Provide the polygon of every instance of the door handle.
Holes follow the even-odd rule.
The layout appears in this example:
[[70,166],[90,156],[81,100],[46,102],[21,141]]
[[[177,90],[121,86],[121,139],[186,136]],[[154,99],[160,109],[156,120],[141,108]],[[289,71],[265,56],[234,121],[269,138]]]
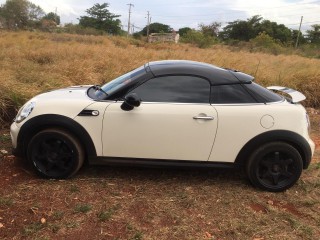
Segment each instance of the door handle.
[[214,117],[212,116],[194,116],[193,119],[198,120],[198,119],[201,120],[214,120]]

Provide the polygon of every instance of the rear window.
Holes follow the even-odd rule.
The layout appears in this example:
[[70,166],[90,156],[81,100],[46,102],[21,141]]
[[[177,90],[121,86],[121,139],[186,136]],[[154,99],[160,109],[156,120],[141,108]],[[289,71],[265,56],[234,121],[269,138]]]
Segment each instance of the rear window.
[[252,94],[257,100],[260,103],[275,102],[282,101],[283,99],[283,97],[261,86],[255,83],[250,83],[252,84],[246,84],[245,86]]

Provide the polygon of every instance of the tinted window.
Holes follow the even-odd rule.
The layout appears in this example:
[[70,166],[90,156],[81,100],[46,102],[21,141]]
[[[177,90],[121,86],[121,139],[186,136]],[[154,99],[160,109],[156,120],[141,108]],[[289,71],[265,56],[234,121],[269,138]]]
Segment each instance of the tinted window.
[[208,81],[204,79],[192,76],[165,76],[151,79],[138,87],[131,91],[138,94],[142,101],[149,102],[167,102],[190,103],[209,103],[210,91],[210,85]]
[[252,93],[257,100],[262,103],[269,102],[277,102],[283,100],[283,97],[261,86],[255,83],[253,83],[245,85]]
[[233,84],[235,85],[228,85],[212,86],[211,89],[211,103],[220,104],[226,104],[237,103],[235,104],[242,103],[255,103],[257,102],[248,92],[242,85],[238,84]]

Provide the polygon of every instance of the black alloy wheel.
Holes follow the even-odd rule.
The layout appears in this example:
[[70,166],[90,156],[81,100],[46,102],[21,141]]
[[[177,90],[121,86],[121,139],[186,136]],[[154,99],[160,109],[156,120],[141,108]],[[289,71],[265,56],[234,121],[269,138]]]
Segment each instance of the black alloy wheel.
[[28,158],[34,168],[39,175],[46,178],[62,179],[70,177],[76,173],[80,168],[84,161],[84,152],[82,147],[80,143],[74,136],[67,132],[63,130],[57,129],[47,129],[40,132],[33,137],[29,143],[27,152]]
[[275,192],[283,191],[289,188],[296,183],[300,176],[303,168],[303,164],[301,156],[297,149],[289,144],[282,142],[272,142],[264,145],[254,151],[249,160],[247,166],[247,174],[252,184],[262,189],[270,191]]

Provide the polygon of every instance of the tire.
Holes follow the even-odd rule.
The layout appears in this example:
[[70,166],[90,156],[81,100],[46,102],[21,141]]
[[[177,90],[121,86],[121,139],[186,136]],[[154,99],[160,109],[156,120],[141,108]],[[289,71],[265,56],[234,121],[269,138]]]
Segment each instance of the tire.
[[32,164],[32,166],[35,170],[40,176],[45,178],[62,179],[68,178],[72,176],[80,169],[83,164],[85,156],[82,146],[78,140],[71,134],[63,130],[57,129],[46,129],[36,134],[31,140],[28,145],[27,154],[28,161]]
[[284,191],[294,185],[297,181],[302,173],[303,165],[302,157],[296,148],[284,142],[272,142],[264,145],[255,150],[250,157],[247,163],[246,168],[247,174],[250,180],[253,185],[267,191],[276,192]]

